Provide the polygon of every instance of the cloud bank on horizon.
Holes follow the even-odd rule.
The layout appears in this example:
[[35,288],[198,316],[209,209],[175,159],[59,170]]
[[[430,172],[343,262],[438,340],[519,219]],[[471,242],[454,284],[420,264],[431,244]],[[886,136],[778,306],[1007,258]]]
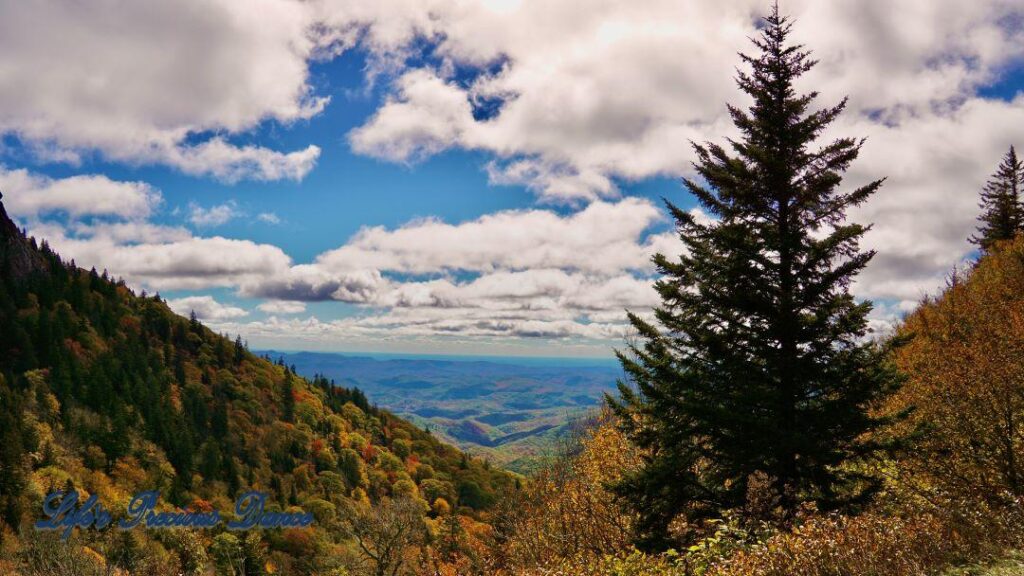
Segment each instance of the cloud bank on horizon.
[[[0,6],[0,185],[9,210],[68,257],[83,265],[105,268],[136,286],[163,292],[177,311],[194,311],[215,327],[266,345],[339,349],[372,342],[387,350],[439,341],[452,350],[521,349],[554,353],[599,353],[625,336],[624,309],[646,310],[656,303],[649,257],[681,249],[656,202],[629,193],[631,183],[690,174],[691,141],[721,141],[735,134],[724,103],[744,105],[733,81],[740,51],[746,51],[767,1],[615,0],[365,0],[238,0],[83,4],[53,0]],[[1012,0],[874,0],[850,3],[791,0],[781,6],[797,20],[794,34],[820,62],[804,81],[825,106],[849,95],[849,106],[830,134],[869,138],[847,179],[850,186],[887,175],[882,191],[850,217],[875,224],[864,241],[879,254],[854,287],[857,296],[879,300],[878,321],[884,321],[940,286],[947,271],[970,255],[978,189],[1010,143],[1024,144],[1024,83],[1011,80],[1024,64],[1024,6]],[[269,238],[224,237],[216,229],[234,220],[281,226],[274,211],[247,212],[244,202],[188,203],[176,224],[156,217],[171,208],[140,167],[179,172],[204,183],[302,181],[324,161],[320,144],[285,142],[273,133],[319,122],[334,99],[310,70],[353,51],[365,57],[360,83],[377,97],[365,119],[335,136],[352,152],[409,170],[453,151],[473,152],[491,184],[529,189],[532,202],[463,219],[437,214],[393,226],[369,225],[306,262],[298,262]],[[332,318],[309,312],[333,301],[349,312]],[[290,202],[302,203],[301,185]]]

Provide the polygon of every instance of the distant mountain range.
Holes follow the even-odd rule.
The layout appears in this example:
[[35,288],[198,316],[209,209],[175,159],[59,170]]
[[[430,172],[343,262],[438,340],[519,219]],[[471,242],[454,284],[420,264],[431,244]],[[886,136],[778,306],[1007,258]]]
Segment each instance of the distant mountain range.
[[463,357],[375,357],[330,353],[266,351],[273,360],[279,358],[305,376],[321,375],[344,387],[357,387],[366,393],[371,402],[396,413],[473,453],[485,456],[513,470],[528,471],[552,451],[556,440],[566,431],[573,420],[584,417],[600,405],[604,393],[613,389],[622,372],[615,360],[507,358],[479,360]]

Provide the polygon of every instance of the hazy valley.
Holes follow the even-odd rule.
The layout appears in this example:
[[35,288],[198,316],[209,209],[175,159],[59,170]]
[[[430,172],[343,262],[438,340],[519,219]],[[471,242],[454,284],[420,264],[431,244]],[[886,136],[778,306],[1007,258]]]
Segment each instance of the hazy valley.
[[319,374],[346,388],[357,387],[365,392],[371,402],[396,413],[448,441],[515,471],[525,472],[535,468],[551,451],[573,420],[584,416],[599,405],[605,392],[613,390],[622,370],[614,361],[566,359],[522,359],[480,360],[457,357],[396,358],[309,352],[286,353],[267,351],[273,360],[281,359],[307,378]]

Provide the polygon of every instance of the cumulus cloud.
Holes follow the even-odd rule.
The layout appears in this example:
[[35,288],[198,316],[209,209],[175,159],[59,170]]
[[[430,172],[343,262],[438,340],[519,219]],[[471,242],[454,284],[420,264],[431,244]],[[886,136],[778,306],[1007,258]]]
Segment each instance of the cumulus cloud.
[[276,225],[281,223],[281,219],[277,214],[270,212],[265,212],[257,214],[257,220],[261,222],[269,224]]
[[254,276],[240,285],[239,291],[243,296],[303,301],[323,301],[332,300],[355,304],[370,304],[376,301],[384,289],[391,283],[376,270],[358,270],[347,272],[330,272],[318,266],[305,264],[284,268],[271,275]]
[[[255,322],[226,329],[267,336],[277,330],[288,330],[287,338],[351,338],[358,334],[372,340],[434,337],[462,341],[499,338],[602,342],[620,340],[626,330],[626,308],[645,314],[659,302],[652,285],[650,258],[657,250],[677,255],[683,248],[673,232],[658,232],[656,226],[664,227],[663,215],[649,201],[627,198],[615,203],[595,202],[582,209],[563,215],[550,210],[506,211],[459,223],[448,223],[435,219],[414,221],[394,229],[380,227],[364,229],[339,248],[320,255],[313,263],[294,266],[273,276],[256,277],[238,287],[241,296],[302,301],[336,301],[354,304],[368,314],[326,323],[315,319]],[[273,303],[267,303],[267,312],[279,310]]]
[[[395,228],[369,227],[308,263],[296,264],[278,247],[243,240],[197,237],[185,229],[145,223],[160,195],[144,185],[85,175],[101,202],[87,202],[65,191],[81,183],[37,179],[23,186],[18,214],[30,218],[51,210],[122,218],[115,226],[34,224],[70,256],[104,265],[142,285],[170,288],[230,287],[288,315],[274,303],[331,300],[348,303],[362,314],[339,321],[291,318],[247,324],[254,331],[290,330],[326,338],[449,335],[464,337],[610,338],[623,328],[621,308],[651,306],[649,255],[657,251],[675,255],[682,248],[655,205],[639,199],[617,200],[621,182],[687,174],[693,157],[687,141],[735,137],[724,103],[746,104],[733,83],[734,69],[768,3],[761,0],[731,0],[710,4],[694,0],[461,2],[454,0],[309,1],[261,0],[257,3],[221,0],[189,10],[189,3],[146,2],[94,8],[58,1],[30,8],[10,2],[0,13],[0,131],[20,138],[43,161],[72,162],[93,150],[118,161],[166,164],[188,173],[228,180],[300,178],[317,163],[319,148],[280,151],[234,138],[268,121],[285,124],[314,118],[327,102],[310,89],[308,63],[358,46],[369,57],[367,83],[382,83],[386,97],[347,138],[354,151],[398,163],[413,163],[450,149],[482,151],[490,181],[532,187],[542,202],[561,202],[570,208],[507,210],[457,224],[426,218]],[[875,320],[881,323],[939,284],[948,269],[968,256],[977,190],[1009,144],[1024,142],[1024,96],[1002,102],[978,94],[1024,56],[1024,8],[1015,0],[918,0],[845,3],[793,0],[782,7],[798,19],[795,34],[821,61],[803,85],[820,91],[823,106],[849,94],[849,109],[829,136],[868,136],[868,141],[848,180],[850,186],[888,175],[885,187],[852,217],[874,225],[863,244],[880,252],[854,288],[858,295],[885,300]],[[29,181],[33,175],[4,169],[7,182]],[[206,207],[198,219],[215,224],[223,216]]]
[[217,321],[238,318],[248,315],[247,311],[241,308],[220,303],[210,296],[191,296],[175,299],[171,299],[167,301],[168,306],[179,314],[187,316],[193,313],[200,319]]
[[[753,15],[760,2],[701,3],[659,0],[641,3],[618,1],[597,3],[525,1],[500,11],[485,3],[471,6],[442,3],[421,8],[436,16],[429,29],[414,28],[411,37],[434,37],[446,65],[403,69],[394,85],[394,95],[364,125],[349,134],[354,149],[388,159],[406,161],[453,147],[486,150],[500,159],[489,167],[494,181],[531,184],[545,197],[559,199],[591,199],[616,195],[615,178],[640,178],[658,174],[681,174],[691,157],[686,141],[726,129],[724,99],[734,94],[730,74],[735,64],[735,53],[753,30]],[[457,66],[481,71],[471,82],[458,82],[450,75]],[[372,43],[370,49],[393,50],[389,42]],[[488,105],[497,109],[493,114],[475,114]],[[387,18],[383,13],[368,27],[372,28]],[[410,26],[420,26],[420,20],[408,17]]]
[[191,232],[183,227],[161,225],[138,221],[103,222],[95,224],[90,224],[74,221],[65,229],[57,230],[55,237],[62,238],[68,234],[78,238],[90,238],[96,241],[101,241],[114,245],[157,244],[165,244],[186,241],[192,238]]
[[[15,217],[27,222],[30,234],[47,240],[64,258],[74,259],[79,266],[105,269],[138,287],[155,290],[196,289],[215,287],[235,287],[254,278],[270,277],[289,270],[293,261],[278,247],[246,240],[218,237],[197,237],[184,227],[161,225],[147,220],[161,200],[160,192],[143,183],[117,181],[98,175],[74,176],[62,179],[49,178],[29,171],[0,169],[0,186],[4,191],[4,203]],[[225,221],[224,206],[233,211],[233,204],[205,210],[194,206],[191,216],[195,223],[214,224]],[[68,214],[67,222],[62,222],[51,218],[54,213]]]
[[306,309],[306,304],[303,302],[291,301],[274,300],[261,303],[257,307],[259,310],[269,314],[289,315],[303,313]]
[[[399,1],[381,0],[373,10],[342,12],[365,30],[362,42],[395,75],[390,95],[367,121],[348,135],[352,146],[359,152],[397,162],[412,162],[450,148],[487,151],[493,158],[485,167],[493,182],[529,185],[546,201],[590,201],[616,196],[619,181],[688,173],[693,156],[687,141],[722,141],[735,135],[724,103],[747,104],[733,83],[738,51],[752,51],[748,40],[769,3],[758,0],[734,0],[710,4],[687,0],[577,2],[572,0],[466,4],[436,0],[410,7]],[[911,302],[939,285],[946,271],[969,256],[968,236],[976,213],[976,192],[1009,144],[1024,142],[1024,97],[1002,102],[978,94],[1024,58],[1024,6],[1011,0],[984,0],[968,3],[946,0],[869,1],[852,3],[793,0],[782,9],[796,18],[795,39],[811,48],[820,63],[804,80],[803,88],[819,90],[821,106],[850,96],[847,113],[830,135],[868,137],[862,160],[854,165],[850,184],[888,176],[886,186],[853,217],[874,225],[864,244],[880,253],[856,286],[858,295]],[[404,52],[423,40],[433,45],[434,59],[407,59]]]
[[161,241],[122,244],[116,238],[103,234],[89,236],[67,235],[65,230],[52,226],[31,226],[28,232],[48,239],[51,245],[66,258],[74,258],[79,265],[87,267],[105,268],[136,286],[156,290],[202,289],[216,287],[233,287],[252,279],[272,276],[291,266],[291,260],[279,247],[250,241],[217,237],[186,237],[178,239],[166,235]]
[[158,149],[139,159],[154,162],[164,161],[188,174],[197,175],[209,175],[229,183],[244,179],[267,180],[279,180],[284,179],[301,180],[315,165],[320,153],[320,148],[313,144],[301,150],[284,153],[253,145],[241,146],[232,145],[222,138],[215,138],[195,146],[187,147],[177,146],[163,150]]
[[[625,329],[625,308],[644,312],[658,303],[652,285],[650,259],[656,251],[678,254],[683,248],[673,232],[658,232],[656,226],[664,227],[664,217],[651,202],[634,198],[612,203],[598,201],[563,216],[551,210],[518,210],[501,212],[458,223],[447,223],[436,219],[418,220],[394,229],[379,227],[363,229],[339,248],[321,254],[313,263],[293,266],[272,276],[255,277],[239,286],[239,294],[249,297],[302,301],[339,301],[377,312],[360,321],[359,327],[391,331],[394,335],[505,336],[528,338],[611,338]],[[325,329],[319,322],[314,330]]]
[[314,8],[305,3],[282,0],[151,1],[86,4],[65,0],[40,3],[3,3],[0,9],[0,132],[17,136],[46,161],[77,162],[83,154],[98,151],[110,159],[138,163],[161,163],[194,175],[208,175],[228,181],[249,178],[261,180],[300,179],[314,166],[320,149],[312,145],[296,151],[280,151],[256,145],[236,145],[228,137],[248,131],[266,120],[286,124],[314,117],[328,101],[314,94],[309,84],[308,62],[320,48],[314,29]]
[[88,174],[56,179],[32,173],[25,169],[7,169],[0,165],[0,189],[4,194],[5,205],[13,215],[25,217],[37,217],[42,213],[63,212],[73,217],[92,215],[115,216],[130,219],[146,218],[162,200],[160,193],[144,182],[133,182],[115,181],[103,175]]
[[[342,327],[373,338],[493,338],[606,340],[616,338],[625,328],[624,308],[646,310],[658,302],[651,286],[649,260],[655,250],[679,251],[682,247],[671,232],[663,232],[665,219],[650,201],[626,198],[615,203],[599,201],[573,212],[561,213],[548,209],[510,210],[452,224],[435,219],[413,221],[396,228],[375,227],[362,230],[339,248],[323,253],[311,263],[297,264],[277,246],[215,236],[196,236],[187,228],[161,225],[116,214],[101,222],[72,218],[66,222],[47,218],[54,208],[43,209],[29,220],[29,233],[47,239],[61,254],[82,266],[106,269],[135,287],[155,291],[233,289],[240,297],[267,299],[256,307],[273,317],[303,314],[309,301],[330,301],[348,304],[360,311],[356,317],[336,322],[267,320],[250,324],[263,331],[299,326],[304,333],[334,338]],[[185,314],[192,312],[222,329],[248,312],[208,296],[189,296],[169,301],[176,311]],[[211,226],[225,222],[239,212],[234,203],[204,208],[193,204],[186,215],[193,224]],[[40,178],[27,172],[21,176],[29,181]]]
[[240,215],[235,202],[228,202],[226,203],[206,208],[193,203],[189,204],[189,211],[188,220],[194,225],[200,227],[214,227],[222,225],[234,218]]
[[[615,180],[686,173],[692,156],[686,141],[732,135],[724,102],[744,103],[732,83],[737,51],[749,51],[758,16],[769,7],[761,0],[735,0],[710,4],[687,0],[654,0],[640,4],[623,0],[600,2],[526,0],[502,5],[433,1],[407,6],[401,0],[383,1],[357,15],[341,9],[341,13],[367,30],[363,45],[373,53],[400,55],[417,41],[433,42],[441,63],[417,61],[397,69],[392,95],[365,124],[349,134],[355,150],[402,163],[452,148],[486,150],[501,159],[489,167],[496,181],[532,184],[546,197],[591,199],[615,194]],[[908,113],[933,117],[957,106],[1024,53],[1024,31],[1016,24],[1024,14],[1019,3],[1003,0],[973,2],[917,0],[896,3],[876,0],[854,3],[791,1],[783,8],[798,19],[797,38],[810,46],[821,63],[809,79],[829,100],[851,95],[851,112],[891,123]]]
[[643,199],[627,198],[615,203],[598,201],[566,216],[542,209],[502,211],[458,224],[449,224],[436,219],[418,220],[393,230],[380,227],[364,228],[343,246],[318,256],[316,263],[325,270],[344,270],[374,268],[387,271],[417,274],[456,270],[486,272],[500,269],[559,268],[603,273],[647,269],[651,252],[643,237],[646,231],[665,217],[653,203]]
[[850,175],[850,181],[861,182],[888,175],[886,183],[871,201],[851,214],[855,221],[875,223],[864,239],[864,245],[879,252],[857,283],[855,292],[865,297],[915,301],[927,293],[933,293],[941,286],[945,275],[971,255],[973,248],[966,240],[976,227],[978,192],[1011,144],[1024,141],[1024,95],[1011,101],[972,99],[941,118],[919,117],[906,118],[897,125],[879,125],[862,118],[845,122],[836,129],[845,133],[864,134],[870,137]]
[[445,149],[467,137],[466,131],[474,128],[471,105],[463,89],[438,77],[433,70],[414,70],[406,73],[396,82],[396,94],[388,100],[367,124],[353,131],[349,138],[354,149],[359,152],[400,162],[432,155]]
[[579,347],[591,353],[606,353],[609,340],[620,340],[627,333],[623,324],[581,323],[566,319],[531,319],[507,318],[491,315],[479,318],[467,317],[433,317],[425,314],[410,318],[402,314],[385,313],[379,315],[355,317],[326,321],[313,316],[305,318],[280,318],[275,316],[266,320],[241,323],[232,321],[212,323],[216,329],[233,333],[243,333],[250,341],[273,342],[288,341],[308,349],[322,348],[326,345],[365,346],[367,342],[415,343],[442,346],[453,343],[469,344],[479,351],[496,345],[527,346],[533,341],[545,342],[559,341],[562,351]]
[[[119,210],[109,210],[99,201],[77,209],[66,204],[40,203],[38,210],[21,210],[29,219],[29,233],[45,238],[62,254],[83,266],[108,270],[136,287],[154,291],[234,289],[239,296],[268,299],[257,307],[268,315],[293,316],[305,311],[305,301],[331,301],[350,304],[363,311],[356,321],[299,324],[306,329],[331,334],[340,325],[375,338],[444,336],[454,338],[600,339],[613,337],[624,329],[624,308],[647,309],[657,302],[650,284],[649,259],[655,250],[679,251],[681,247],[672,233],[656,231],[666,223],[659,210],[648,200],[626,199],[613,203],[598,201],[572,213],[538,209],[505,211],[462,222],[448,223],[435,219],[413,221],[393,229],[380,227],[363,229],[340,248],[326,252],[309,264],[296,264],[278,247],[246,240],[200,236],[183,227],[160,225],[136,216],[148,212],[122,201],[111,204]],[[210,296],[190,296],[169,301],[173,308],[184,315],[191,312],[216,325],[233,322],[248,313],[243,308],[219,302]],[[30,206],[22,197],[68,186],[67,182],[18,171],[20,181],[37,183],[34,187],[14,187],[8,197],[12,206]],[[211,207],[190,206],[186,217],[197,226],[219,225],[238,215],[237,205],[231,202]],[[142,185],[100,179],[109,188],[131,190],[159,198],[159,193]],[[66,223],[46,217],[60,209],[73,215]],[[110,216],[104,221],[81,220],[75,216],[99,213]],[[263,329],[293,325],[269,321]]]

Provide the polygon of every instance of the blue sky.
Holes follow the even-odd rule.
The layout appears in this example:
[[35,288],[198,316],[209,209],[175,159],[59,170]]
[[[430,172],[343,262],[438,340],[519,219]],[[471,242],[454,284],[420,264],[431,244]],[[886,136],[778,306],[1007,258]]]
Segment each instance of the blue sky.
[[[109,269],[138,289],[157,290],[182,314],[194,310],[210,325],[264,348],[447,354],[606,356],[627,337],[624,309],[646,313],[655,303],[650,255],[679,249],[660,205],[662,196],[689,210],[698,210],[678,179],[691,173],[689,140],[721,140],[734,135],[724,104],[743,103],[731,79],[765,2],[734,0],[712,7],[685,0],[588,4],[579,0],[541,0],[312,2],[220,0],[204,4],[144,2],[88,9],[67,2],[0,7],[0,101],[0,185],[8,208],[26,227],[81,264]],[[923,295],[939,289],[948,270],[969,258],[977,191],[1009,145],[1024,143],[1024,10],[1012,2],[905,1],[896,7],[880,0],[847,5],[794,1],[783,6],[797,18],[796,34],[822,62],[807,79],[825,105],[849,94],[851,104],[831,135],[868,136],[863,155],[849,175],[851,184],[889,176],[877,198],[850,216],[875,225],[864,243],[880,253],[853,290],[876,301],[875,326],[884,330]]]

